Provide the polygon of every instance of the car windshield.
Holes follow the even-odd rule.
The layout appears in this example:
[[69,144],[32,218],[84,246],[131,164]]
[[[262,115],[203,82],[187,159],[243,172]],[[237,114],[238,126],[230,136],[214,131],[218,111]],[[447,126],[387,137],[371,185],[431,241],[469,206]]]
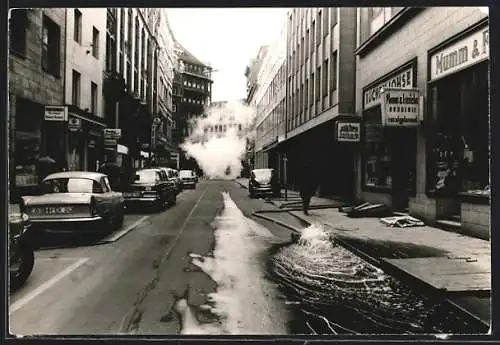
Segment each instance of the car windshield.
[[193,177],[193,174],[191,170],[181,170],[179,173],[179,175],[181,178],[186,177]]
[[134,182],[139,183],[155,183],[158,178],[158,173],[155,171],[137,171],[134,180]]
[[255,170],[253,171],[256,179],[270,179],[272,175],[272,170],[270,169],[264,169],[260,170]]
[[81,178],[58,178],[54,179],[45,180],[42,184],[42,188],[43,192],[47,194],[52,193],[92,193],[95,181],[91,179]]

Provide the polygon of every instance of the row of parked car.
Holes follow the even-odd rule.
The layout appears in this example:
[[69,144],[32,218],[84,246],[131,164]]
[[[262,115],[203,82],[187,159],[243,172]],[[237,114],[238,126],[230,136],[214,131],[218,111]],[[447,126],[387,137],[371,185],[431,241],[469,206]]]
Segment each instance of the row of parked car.
[[25,281],[33,269],[34,259],[33,251],[37,246],[31,234],[42,231],[59,232],[110,232],[121,228],[124,220],[125,209],[135,207],[153,207],[160,210],[166,206],[175,204],[179,193],[185,188],[195,188],[198,181],[196,173],[190,170],[183,170],[179,171],[169,168],[159,167],[137,170],[123,191],[113,190],[107,175],[99,172],[79,171],[59,172],[48,175],[41,183],[36,194],[31,196],[25,196],[20,199],[19,208],[20,213],[11,214],[9,218],[10,233],[9,262],[11,287],[17,287]]

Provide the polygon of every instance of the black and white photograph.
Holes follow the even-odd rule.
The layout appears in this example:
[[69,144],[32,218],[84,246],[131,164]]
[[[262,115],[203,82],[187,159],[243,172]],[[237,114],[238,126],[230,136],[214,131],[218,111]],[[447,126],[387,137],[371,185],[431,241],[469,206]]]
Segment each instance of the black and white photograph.
[[308,7],[130,8],[10,8],[8,22],[7,187],[8,213],[7,318],[10,337],[119,336],[266,336],[431,335],[438,337],[491,334],[491,293],[490,64],[489,7]]

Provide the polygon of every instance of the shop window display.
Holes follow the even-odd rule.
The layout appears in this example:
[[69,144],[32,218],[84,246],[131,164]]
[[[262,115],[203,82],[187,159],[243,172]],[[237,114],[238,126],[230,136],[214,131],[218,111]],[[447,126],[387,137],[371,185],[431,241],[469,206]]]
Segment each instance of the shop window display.
[[364,186],[366,187],[384,190],[411,195],[415,194],[416,174],[416,132],[414,128],[405,128],[401,127],[393,128],[383,128],[381,121],[381,111],[379,105],[366,111],[363,116],[364,135],[363,152]]
[[449,196],[457,195],[458,193],[490,197],[489,178],[489,124],[488,115],[489,111],[488,98],[488,62],[483,62],[478,65],[445,78],[433,84],[430,90],[431,111],[434,116],[435,124],[435,131],[434,142],[428,155],[429,176],[427,180],[428,190],[438,195]]
[[365,112],[364,117],[364,171],[364,182],[365,186],[370,187],[386,188],[388,189],[392,187],[391,165],[392,159],[390,152],[388,143],[384,141],[382,126],[380,116],[380,111],[374,109]]
[[42,138],[41,129],[43,110],[44,106],[18,97],[16,107],[15,142],[15,174],[16,187],[24,187],[37,185],[38,179],[36,168],[37,160],[42,144],[41,140]]

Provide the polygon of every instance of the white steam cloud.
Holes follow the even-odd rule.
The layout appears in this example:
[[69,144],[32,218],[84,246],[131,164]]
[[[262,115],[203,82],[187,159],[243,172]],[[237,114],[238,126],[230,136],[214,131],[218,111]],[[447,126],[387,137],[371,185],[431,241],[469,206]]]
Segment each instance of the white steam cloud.
[[208,108],[203,116],[191,121],[192,132],[185,140],[181,147],[185,151],[187,156],[195,159],[207,177],[221,179],[232,179],[236,178],[240,175],[242,168],[241,160],[244,158],[247,146],[247,139],[253,139],[254,135],[254,128],[255,112],[253,108],[241,102],[236,101],[234,102],[228,102],[214,103]]

